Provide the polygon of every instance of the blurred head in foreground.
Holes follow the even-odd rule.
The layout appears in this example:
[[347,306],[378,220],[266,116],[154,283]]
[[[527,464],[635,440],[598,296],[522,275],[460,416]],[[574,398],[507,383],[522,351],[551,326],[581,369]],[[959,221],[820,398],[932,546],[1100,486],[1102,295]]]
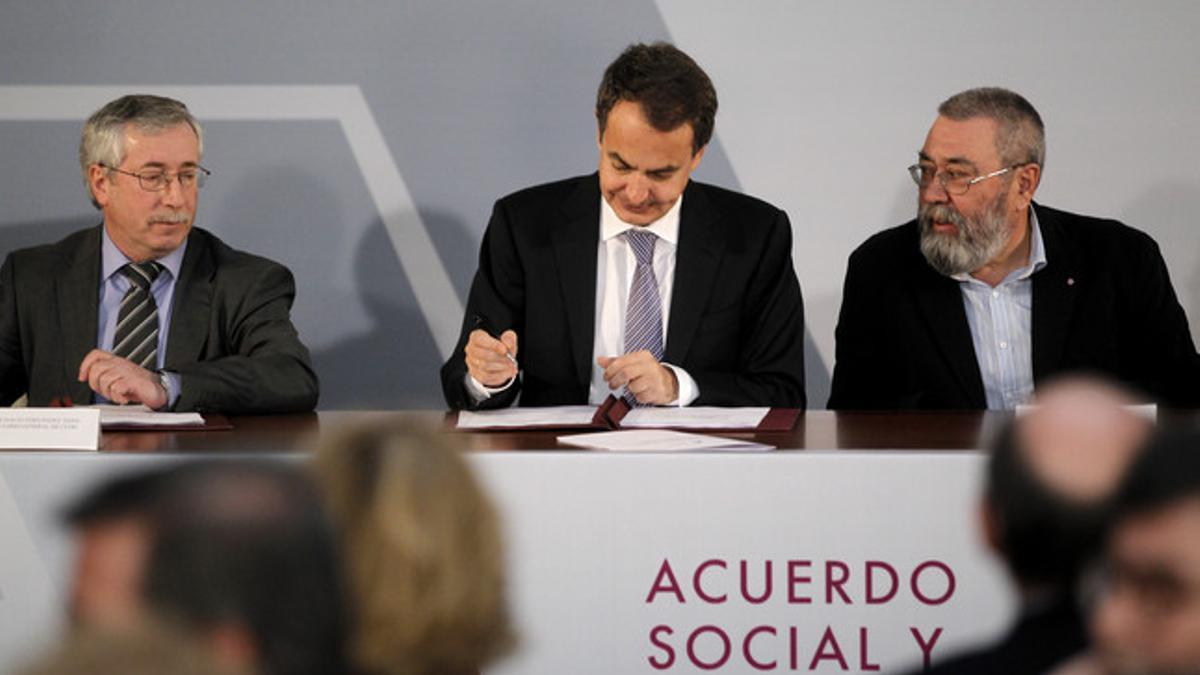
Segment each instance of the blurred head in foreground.
[[251,675],[252,671],[221,666],[205,647],[189,636],[161,624],[143,622],[137,628],[117,632],[93,630],[84,630],[71,635],[51,652],[19,672],[22,675]]
[[305,474],[283,463],[255,463],[227,460],[183,465],[122,477],[100,486],[80,500],[66,516],[79,535],[79,550],[71,598],[72,616],[77,626],[129,630],[152,615],[200,635],[223,663],[255,667],[268,675],[336,674],[344,670],[345,604],[332,534],[315,489]]
[[342,539],[343,555],[355,605],[355,633],[351,641],[351,659],[360,673],[420,675],[474,673],[508,651],[514,640],[506,602],[502,543],[497,514],[456,447],[438,432],[385,423],[347,429],[324,440],[316,459],[317,478]]
[[1019,418],[997,438],[988,470],[984,506],[985,531],[990,544],[1002,557],[1025,595],[1072,594],[1083,567],[1098,553],[1111,497],[1152,427],[1150,422],[1131,410],[1132,397],[1114,385],[1099,380],[1071,377],[1040,387],[1035,409]]
[[1200,430],[1194,427],[1164,431],[1155,438],[1135,463],[1118,497],[1108,543],[1105,580],[1093,618],[1093,633],[1099,658],[1109,673],[1125,675],[1175,675],[1200,673]]

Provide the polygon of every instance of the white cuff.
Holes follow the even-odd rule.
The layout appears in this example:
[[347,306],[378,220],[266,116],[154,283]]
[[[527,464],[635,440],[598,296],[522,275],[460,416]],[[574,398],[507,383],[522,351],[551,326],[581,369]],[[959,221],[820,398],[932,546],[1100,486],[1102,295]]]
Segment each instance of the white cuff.
[[177,372],[165,371],[159,371],[160,377],[160,381],[164,389],[167,393],[167,402],[162,410],[173,410],[175,405],[181,394],[181,377]]
[[497,394],[506,390],[512,386],[516,378],[510,378],[510,380],[500,387],[487,387],[481,383],[468,373],[467,373],[464,380],[468,396],[471,398],[472,402],[477,404]]
[[682,407],[689,405],[695,401],[699,396],[699,391],[698,386],[695,381],[686,371],[679,367],[666,363],[661,364],[672,370],[676,377],[678,385],[678,398],[667,405]]

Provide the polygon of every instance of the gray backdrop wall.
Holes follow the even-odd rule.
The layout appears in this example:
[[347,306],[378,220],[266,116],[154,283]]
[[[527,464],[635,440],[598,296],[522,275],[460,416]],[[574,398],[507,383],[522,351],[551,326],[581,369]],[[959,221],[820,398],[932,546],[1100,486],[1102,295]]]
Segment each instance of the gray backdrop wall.
[[205,163],[215,174],[202,196],[198,221],[233,245],[275,257],[295,270],[299,288],[294,317],[322,375],[322,408],[441,407],[437,368],[452,345],[491,203],[521,186],[592,171],[597,161],[591,111],[596,84],[605,65],[629,42],[669,39],[693,55],[714,79],[721,100],[716,135],[697,177],[763,197],[788,211],[795,233],[794,258],[807,303],[809,399],[818,408],[827,398],[836,317],[846,257],[869,234],[912,217],[916,194],[906,174],[941,99],[970,85],[1001,84],[1026,94],[1048,123],[1048,164],[1038,199],[1061,208],[1117,217],[1149,232],[1161,245],[1188,316],[1200,316],[1200,254],[1194,222],[1200,207],[1200,104],[1195,69],[1200,60],[1200,4],[1189,2],[938,3],[654,0],[471,2],[133,1],[7,0],[0,10],[0,255],[99,222],[81,186],[75,155],[80,123],[89,112],[122,91],[164,92],[182,97],[207,126]]

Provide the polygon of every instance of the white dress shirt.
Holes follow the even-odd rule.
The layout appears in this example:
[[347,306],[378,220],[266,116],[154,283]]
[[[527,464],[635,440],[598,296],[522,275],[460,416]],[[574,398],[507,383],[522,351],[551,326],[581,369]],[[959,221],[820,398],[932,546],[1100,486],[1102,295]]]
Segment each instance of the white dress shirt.
[[[602,196],[601,201],[600,237],[598,248],[595,306],[595,330],[589,403],[599,404],[610,394],[621,394],[610,390],[604,379],[604,370],[594,360],[600,356],[618,356],[623,354],[626,306],[636,267],[636,256],[622,233],[636,226],[622,221]],[[662,307],[663,345],[667,343],[682,199],[681,195],[668,212],[652,223],[639,228],[657,235],[653,259],[653,267]],[[688,405],[700,395],[693,378],[680,367],[663,363],[674,371],[679,385],[678,397],[671,405]]]
[[[619,356],[623,354],[626,303],[636,267],[636,257],[631,247],[621,235],[627,230],[636,226],[622,221],[608,203],[601,197],[600,235],[597,250],[597,271],[595,301],[595,330],[592,355],[592,374],[589,391],[589,404],[601,404],[611,394],[620,396],[624,390],[611,391],[604,377],[604,370],[595,362],[598,356]],[[667,343],[682,199],[681,195],[668,212],[652,223],[641,228],[659,236],[654,249],[653,266],[662,306],[663,345]],[[678,398],[670,404],[685,407],[699,397],[698,386],[693,378],[680,367],[663,363],[674,372],[678,381]],[[485,399],[510,387],[512,382],[496,388],[485,387],[468,373],[466,380],[468,394],[477,402]]]

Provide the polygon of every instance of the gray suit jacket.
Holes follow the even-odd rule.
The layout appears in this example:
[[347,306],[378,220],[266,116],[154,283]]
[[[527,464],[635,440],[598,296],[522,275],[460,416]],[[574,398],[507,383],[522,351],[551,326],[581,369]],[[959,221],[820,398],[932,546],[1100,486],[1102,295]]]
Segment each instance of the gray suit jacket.
[[[175,290],[164,369],[180,373],[182,391],[174,409],[186,411],[217,411],[242,414],[312,410],[318,399],[318,383],[308,354],[289,318],[295,292],[292,274],[287,268],[267,259],[234,250],[206,230],[192,228]],[[77,232],[57,243],[20,250],[8,255],[0,271],[0,405],[8,405],[28,391],[30,405],[47,405],[53,398],[68,396],[76,403],[92,402],[93,394],[86,382],[77,382],[78,367],[86,354],[97,345],[101,226]]]

